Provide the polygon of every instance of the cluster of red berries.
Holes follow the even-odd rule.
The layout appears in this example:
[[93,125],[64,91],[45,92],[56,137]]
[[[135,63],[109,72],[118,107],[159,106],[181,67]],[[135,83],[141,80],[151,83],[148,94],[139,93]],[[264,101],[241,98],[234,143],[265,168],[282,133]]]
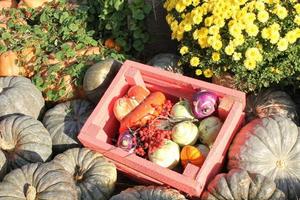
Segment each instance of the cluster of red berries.
[[[163,145],[165,139],[171,139],[171,130],[163,130],[159,128],[156,125],[155,121],[156,119],[149,121],[147,125],[139,129],[136,133],[135,138],[137,146],[136,145],[135,153],[140,156],[143,157],[147,157],[148,153],[152,153]],[[165,104],[164,104],[161,112],[160,113],[159,117],[168,117],[173,106],[171,101],[167,100]]]

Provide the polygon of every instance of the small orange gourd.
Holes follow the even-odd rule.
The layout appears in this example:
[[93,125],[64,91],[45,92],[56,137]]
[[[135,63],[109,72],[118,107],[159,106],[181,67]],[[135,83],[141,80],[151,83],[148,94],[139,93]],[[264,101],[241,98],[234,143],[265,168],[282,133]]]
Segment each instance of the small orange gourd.
[[190,163],[196,166],[201,167],[203,165],[205,158],[205,157],[201,152],[200,150],[193,146],[187,145],[182,148],[180,157],[181,159],[181,163],[184,168],[186,167],[188,163]]

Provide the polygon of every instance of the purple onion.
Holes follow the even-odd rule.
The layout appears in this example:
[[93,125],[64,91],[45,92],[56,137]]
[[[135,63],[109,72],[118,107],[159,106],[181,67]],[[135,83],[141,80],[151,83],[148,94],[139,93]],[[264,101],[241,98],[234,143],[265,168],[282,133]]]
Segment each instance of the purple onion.
[[134,136],[128,131],[125,132],[119,135],[118,142],[117,141],[117,146],[122,149],[131,153],[135,150],[135,145],[136,147],[134,140]]
[[192,101],[193,108],[193,112],[196,118],[200,119],[209,116],[215,112],[217,106],[217,102],[218,98],[217,95],[211,92],[207,91],[197,91],[193,96],[193,103]]

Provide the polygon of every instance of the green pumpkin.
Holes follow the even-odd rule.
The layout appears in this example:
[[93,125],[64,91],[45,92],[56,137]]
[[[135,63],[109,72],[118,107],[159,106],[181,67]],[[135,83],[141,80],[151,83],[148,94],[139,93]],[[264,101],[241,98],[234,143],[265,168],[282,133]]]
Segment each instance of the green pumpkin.
[[208,185],[206,189],[201,198],[203,200],[242,200],[240,199],[247,200],[256,200],[260,199],[267,200],[286,200],[284,193],[277,188],[275,182],[268,178],[259,174],[250,173],[245,170],[239,169],[233,169],[226,173],[218,174]]
[[15,114],[1,119],[0,122],[0,175],[12,170],[23,166],[29,163],[44,162],[48,160],[52,153],[52,144],[50,135],[41,122],[29,116]]
[[283,191],[289,200],[300,198],[300,128],[288,118],[280,116],[271,116],[271,117],[255,119],[242,128],[236,136],[229,149],[228,158],[228,168],[231,169],[239,168],[244,169],[252,173],[258,173],[271,179],[274,180],[278,188]]
[[123,191],[119,194],[114,196],[109,200],[187,200],[185,197],[176,190],[158,186],[135,186],[137,187],[130,188]]
[[30,79],[23,77],[0,77],[0,117],[5,115],[18,113],[30,116],[37,119],[41,112],[44,107],[45,103],[41,92],[32,84]]
[[80,131],[87,119],[93,111],[94,107],[90,102],[83,100],[71,100],[73,101],[68,101],[57,105],[51,109],[46,112],[43,119],[43,123],[51,135],[53,147],[53,151],[57,153],[61,153],[68,149],[75,147],[80,147],[81,145],[77,137]]
[[73,200],[77,199],[77,195],[75,186],[74,182],[69,174],[63,169],[58,165],[47,163],[43,164],[39,163],[35,163],[26,165],[21,168],[15,169],[5,176],[3,180],[0,184],[0,200]]
[[78,199],[87,200],[107,200],[110,196],[114,190],[117,178],[117,171],[115,165],[110,162],[101,154],[90,150],[85,148],[74,148],[68,150],[65,152],[56,156],[52,162],[56,164],[60,165],[72,176],[75,181],[77,187]]

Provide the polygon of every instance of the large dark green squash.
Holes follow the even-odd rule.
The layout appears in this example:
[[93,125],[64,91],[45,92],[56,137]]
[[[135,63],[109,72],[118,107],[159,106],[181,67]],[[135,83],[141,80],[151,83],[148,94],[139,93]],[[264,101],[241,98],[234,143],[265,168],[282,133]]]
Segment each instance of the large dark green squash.
[[280,115],[286,117],[288,117],[297,123],[298,117],[296,107],[296,105],[288,94],[284,91],[273,88],[268,88],[270,89],[263,90],[260,92],[256,94],[252,94],[247,97],[246,113],[246,117],[248,122],[255,118],[260,117],[258,118],[266,117],[274,115]]
[[286,200],[285,196],[283,192],[276,188],[275,182],[268,178],[259,174],[250,173],[245,170],[239,169],[233,169],[226,173],[218,174],[208,185],[206,190],[203,194],[201,200],[224,200],[222,199],[230,200],[257,200],[261,199],[266,200]]
[[105,60],[95,64],[88,69],[85,74],[83,84],[83,88],[87,96],[92,102],[97,103],[98,103],[101,97],[109,86],[113,79],[116,75],[119,69],[120,69],[121,63],[113,59],[107,59]]
[[77,186],[78,198],[84,200],[108,200],[114,189],[117,177],[117,173],[115,165],[107,160],[103,155],[85,148],[74,148],[68,150],[65,152],[56,156],[52,162],[60,165],[72,176],[73,176]]
[[37,119],[39,117],[40,113],[43,108],[45,103],[41,92],[31,83],[30,79],[23,77],[0,77],[0,116],[11,114],[19,113],[31,116]]
[[158,186],[135,186],[137,187],[130,188],[123,191],[119,194],[114,196],[109,200],[187,200],[185,197],[176,190]]
[[43,119],[43,123],[45,127],[46,127],[50,134],[52,139],[53,149],[56,153],[60,153],[70,148],[82,146],[77,138],[77,137],[82,127],[94,108],[94,107],[90,102],[83,100],[74,100],[62,103],[57,105],[51,109],[47,111]]
[[71,177],[61,166],[50,163],[43,164],[39,163],[24,165],[22,168],[16,169],[12,171],[4,177],[3,182],[0,183],[0,200],[73,200],[77,199],[77,195],[75,186],[74,182]]
[[29,116],[21,115],[11,115],[1,119],[0,122],[0,151],[2,152],[0,156],[0,174],[4,175],[5,171],[9,171],[13,169],[18,168],[29,163],[42,162],[47,161],[50,156],[52,152],[52,144],[50,135],[41,122]]
[[300,197],[300,130],[295,123],[288,118],[280,116],[271,116],[271,117],[256,119],[249,123],[238,132],[229,149],[228,158],[228,168],[230,169],[239,168],[244,169],[252,173],[258,173],[271,179],[274,180],[278,188],[285,193],[286,197],[291,200],[296,199]]

